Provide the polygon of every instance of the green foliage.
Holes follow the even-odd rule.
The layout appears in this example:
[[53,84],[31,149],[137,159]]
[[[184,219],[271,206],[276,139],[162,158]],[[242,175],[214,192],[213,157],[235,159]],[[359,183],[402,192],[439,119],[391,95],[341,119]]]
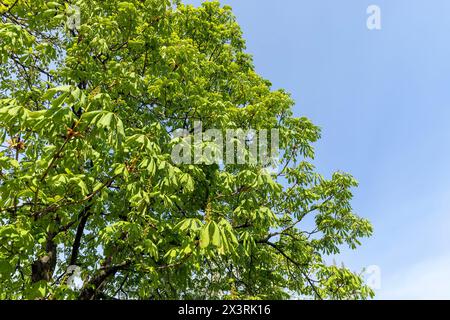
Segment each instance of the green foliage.
[[[320,130],[307,119],[292,117],[290,96],[282,90],[272,91],[270,83],[255,72],[251,56],[246,53],[241,31],[229,7],[221,7],[217,2],[208,2],[197,8],[170,0],[74,1],[81,11],[81,26],[72,29],[64,22],[72,12],[66,1],[21,0],[1,2],[0,11],[0,299],[106,299],[111,297],[137,299],[282,299],[293,297],[324,299],[358,299],[373,296],[358,275],[346,269],[326,265],[324,260],[328,254],[338,254],[343,244],[354,248],[373,231],[370,223],[354,214],[350,205],[355,180],[346,173],[337,173],[329,180],[316,173],[308,161],[315,155],[312,145],[320,136]],[[202,121],[205,128],[279,129],[283,171],[273,175],[257,165],[176,165],[171,160],[172,130],[176,128],[193,129],[194,121]],[[81,287],[72,285],[70,267],[79,266]]]

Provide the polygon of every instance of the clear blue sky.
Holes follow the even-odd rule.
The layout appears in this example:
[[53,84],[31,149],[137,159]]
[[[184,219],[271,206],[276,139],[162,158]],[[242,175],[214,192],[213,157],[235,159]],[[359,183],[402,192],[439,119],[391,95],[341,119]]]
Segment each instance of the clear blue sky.
[[[296,101],[295,114],[307,116],[323,129],[323,139],[316,145],[317,167],[326,176],[337,169],[350,172],[360,181],[360,187],[355,191],[354,208],[359,214],[370,219],[376,228],[373,238],[364,240],[362,247],[353,252],[345,250],[340,259],[353,270],[361,270],[364,266],[377,265],[381,267],[381,289],[376,291],[377,297],[383,299],[450,298],[450,59],[450,1],[446,0],[340,0],[285,0],[281,1],[261,0],[222,0],[223,4],[231,5],[244,32],[249,53],[253,54],[257,71],[272,82],[275,88],[284,88],[291,93]],[[371,3],[381,7],[382,29],[378,31],[369,31],[366,26],[366,9]],[[202,1],[191,0],[185,2],[198,4]]]

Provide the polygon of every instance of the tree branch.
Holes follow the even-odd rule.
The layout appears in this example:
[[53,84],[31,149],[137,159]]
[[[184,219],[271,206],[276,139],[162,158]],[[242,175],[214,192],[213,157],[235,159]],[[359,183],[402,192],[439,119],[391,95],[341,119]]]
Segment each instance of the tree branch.
[[92,202],[86,207],[84,208],[82,213],[81,215],[80,222],[78,225],[74,241],[72,247],[71,255],[70,258],[69,265],[77,265],[77,261],[81,242],[81,239],[83,235],[86,224],[88,219],[92,213],[90,210],[92,206]]
[[99,273],[89,281],[86,284],[83,288],[79,296],[79,300],[93,300],[97,297],[102,294],[100,291],[103,286],[108,278],[115,275],[119,271],[127,269],[131,265],[130,261],[125,261],[120,264],[108,267],[101,269]]
[[296,266],[305,278],[313,290],[316,296],[321,300],[323,299],[318,291],[318,290],[311,280],[306,274],[303,270],[302,268],[306,266],[306,264],[301,264],[294,260],[289,256],[280,248],[278,246],[271,242],[268,241],[264,243],[270,246],[280,253],[285,258]]

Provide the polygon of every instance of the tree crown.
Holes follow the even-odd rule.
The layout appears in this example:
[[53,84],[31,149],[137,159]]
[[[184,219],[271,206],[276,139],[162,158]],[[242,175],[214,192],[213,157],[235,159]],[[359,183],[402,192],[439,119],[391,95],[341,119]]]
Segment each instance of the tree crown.
[[[198,8],[170,0],[84,1],[3,0],[0,6],[0,141],[0,298],[98,299],[117,298],[144,299],[171,299],[175,298],[280,299],[294,297],[354,299],[373,295],[360,276],[343,268],[325,264],[326,256],[339,253],[343,244],[356,248],[361,238],[371,235],[372,228],[369,222],[353,213],[350,202],[356,182],[350,175],[338,171],[328,180],[316,172],[310,162],[314,155],[312,144],[320,137],[320,130],[307,119],[293,117],[293,101],[284,90],[271,90],[271,84],[256,73],[251,56],[245,52],[245,41],[230,8],[209,1]],[[195,121],[201,121],[204,129],[278,130],[280,151],[279,171],[274,172],[257,163],[232,164],[174,163],[171,154],[178,141],[173,135],[175,129],[183,129],[192,135]]]

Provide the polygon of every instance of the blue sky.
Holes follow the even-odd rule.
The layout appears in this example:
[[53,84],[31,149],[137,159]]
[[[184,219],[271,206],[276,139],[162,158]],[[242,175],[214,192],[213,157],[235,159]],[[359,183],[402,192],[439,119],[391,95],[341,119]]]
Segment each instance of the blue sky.
[[[316,145],[316,164],[319,171],[327,176],[337,170],[350,171],[358,180],[361,186],[355,191],[354,208],[359,214],[370,219],[375,226],[375,234],[356,251],[344,251],[340,259],[353,270],[361,270],[364,266],[377,265],[381,268],[381,288],[376,292],[379,299],[413,299],[450,298],[450,65],[450,1],[446,0],[340,0],[285,0],[281,1],[261,0],[222,0],[223,4],[231,5],[244,32],[249,53],[253,54],[257,71],[272,82],[275,88],[284,88],[291,93],[296,101],[295,114],[309,117],[323,129],[323,138]],[[366,9],[373,3],[381,8],[382,29],[370,31],[366,26]],[[202,1],[191,0],[185,2],[198,4]]]

